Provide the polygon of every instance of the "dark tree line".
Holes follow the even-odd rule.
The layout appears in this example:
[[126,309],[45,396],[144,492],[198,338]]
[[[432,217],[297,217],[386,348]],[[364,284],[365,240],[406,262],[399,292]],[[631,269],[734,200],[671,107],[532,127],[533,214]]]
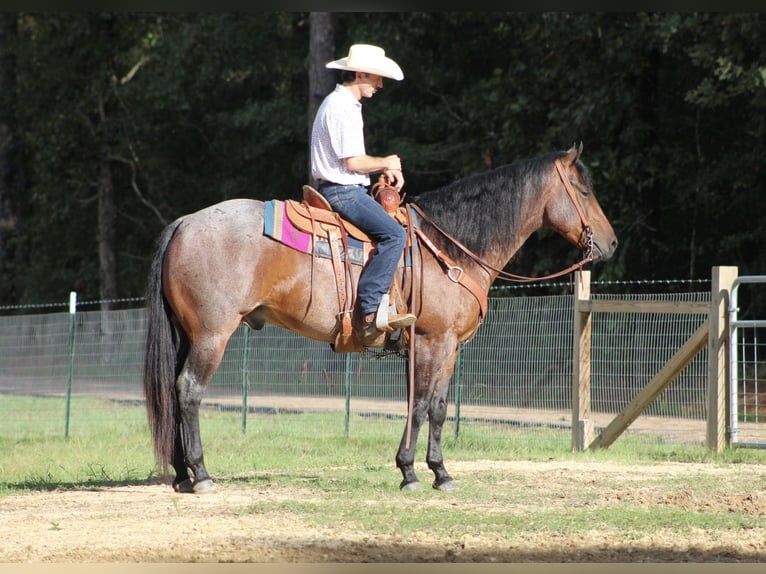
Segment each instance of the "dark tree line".
[[[390,82],[364,109],[370,153],[397,151],[403,158],[409,197],[472,173],[584,142],[583,160],[591,168],[596,194],[622,242],[614,260],[594,268],[594,280],[708,278],[713,265],[738,265],[742,274],[761,274],[766,268],[764,159],[766,150],[766,17],[757,13],[334,13],[5,13],[0,16],[0,305],[62,300],[72,288],[89,300],[142,296],[152,245],[164,225],[183,214],[229,197],[294,198],[308,178],[308,128],[315,108],[337,79],[323,64],[345,54],[351,42],[381,44],[405,71],[403,83]],[[563,240],[543,232],[529,242],[508,269],[522,274],[545,274],[570,264],[578,254]]]

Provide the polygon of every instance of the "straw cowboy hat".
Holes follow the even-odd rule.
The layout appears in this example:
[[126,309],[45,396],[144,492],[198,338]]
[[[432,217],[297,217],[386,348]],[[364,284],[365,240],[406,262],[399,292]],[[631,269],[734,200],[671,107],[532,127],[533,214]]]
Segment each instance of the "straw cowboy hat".
[[350,47],[349,52],[347,57],[332,61],[326,64],[327,68],[334,69],[355,71],[373,74],[401,81],[404,77],[402,70],[396,62],[385,56],[385,51],[381,48],[376,46],[364,44],[355,44]]

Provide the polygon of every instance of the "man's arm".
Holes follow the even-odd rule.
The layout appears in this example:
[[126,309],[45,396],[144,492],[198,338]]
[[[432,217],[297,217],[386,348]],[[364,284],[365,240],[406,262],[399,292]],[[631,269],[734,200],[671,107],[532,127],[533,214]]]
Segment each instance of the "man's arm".
[[383,172],[388,177],[391,184],[398,190],[402,188],[404,184],[404,180],[401,168],[401,161],[398,155],[395,154],[383,157],[364,155],[347,158],[344,159],[346,166],[350,171],[367,174],[379,172]]

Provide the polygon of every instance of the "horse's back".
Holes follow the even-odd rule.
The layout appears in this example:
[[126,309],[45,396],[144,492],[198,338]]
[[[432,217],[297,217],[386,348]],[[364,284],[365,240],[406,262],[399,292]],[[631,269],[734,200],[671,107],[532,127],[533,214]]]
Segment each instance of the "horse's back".
[[252,292],[253,274],[258,265],[261,252],[259,245],[263,240],[263,202],[247,199],[231,199],[209,206],[179,218],[174,236],[166,251],[163,272],[163,287],[166,298],[182,322],[204,323],[206,328],[213,330],[229,328],[239,322],[239,316]]
[[231,240],[249,231],[262,232],[264,203],[253,199],[238,198],[223,201],[206,207],[182,217],[179,229],[180,233],[200,233],[205,235],[214,233],[208,237],[222,240]]

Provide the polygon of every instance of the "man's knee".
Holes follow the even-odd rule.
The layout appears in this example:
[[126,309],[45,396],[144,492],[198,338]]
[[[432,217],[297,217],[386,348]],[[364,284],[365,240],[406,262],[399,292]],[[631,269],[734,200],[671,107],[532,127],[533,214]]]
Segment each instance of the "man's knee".
[[402,226],[397,225],[388,227],[381,235],[378,241],[379,244],[383,244],[387,247],[392,249],[396,248],[403,249],[406,242],[407,235],[406,231]]
[[407,234],[405,229],[401,226],[397,226],[395,231],[394,236],[396,243],[399,247],[403,248],[406,242]]

